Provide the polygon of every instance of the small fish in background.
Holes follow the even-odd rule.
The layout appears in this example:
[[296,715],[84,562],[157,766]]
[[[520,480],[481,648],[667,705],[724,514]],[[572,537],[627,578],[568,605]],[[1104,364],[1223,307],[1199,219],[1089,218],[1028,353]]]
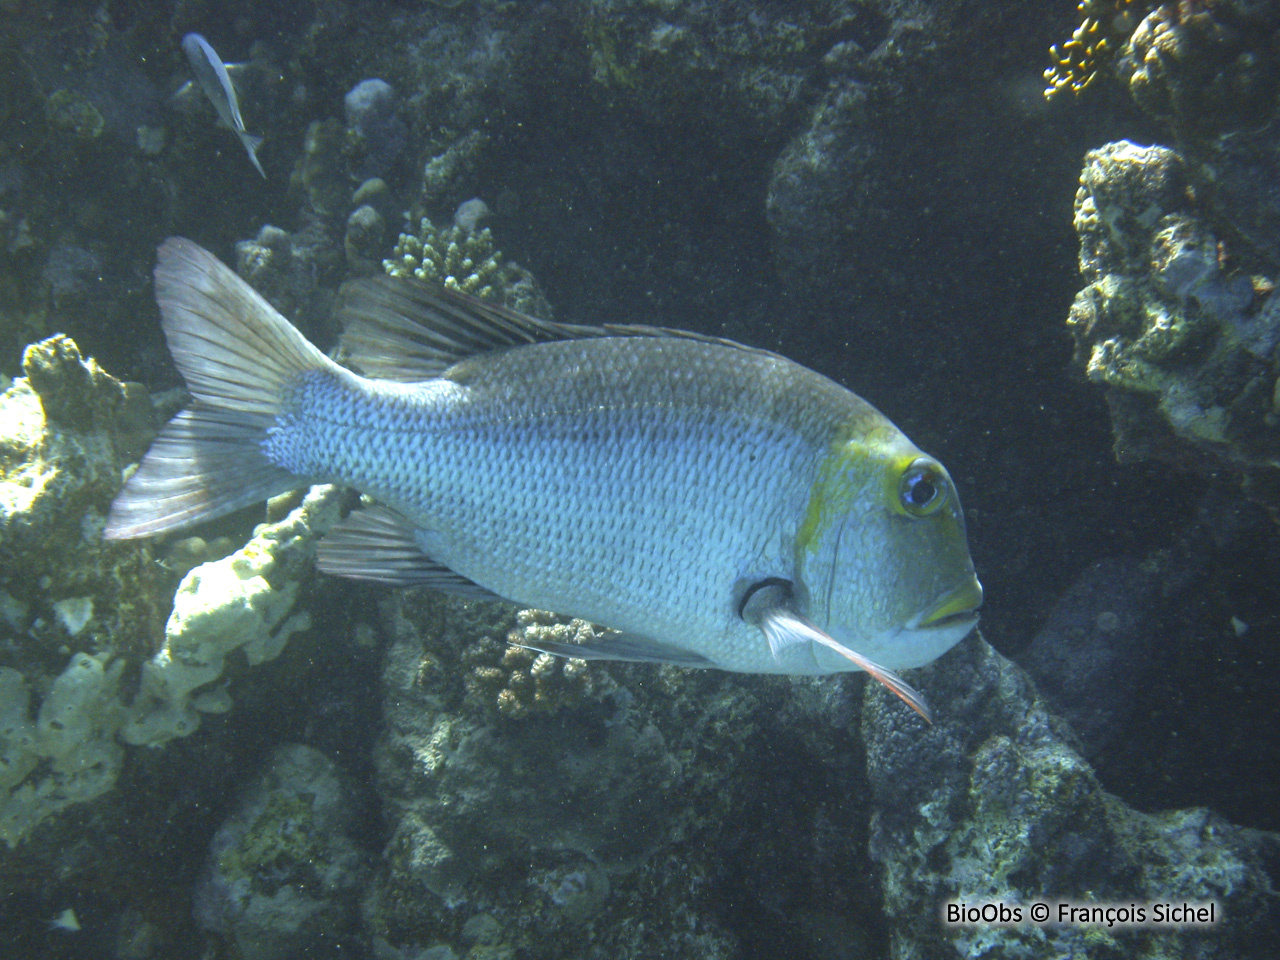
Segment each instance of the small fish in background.
[[234,131],[242,142],[254,166],[265,180],[266,175],[256,153],[262,142],[262,138],[248,133],[243,122],[234,85],[231,81],[227,67],[209,43],[199,33],[189,33],[182,39],[182,47],[191,65],[197,84],[214,107],[222,123]]
[[48,922],[50,930],[60,931],[66,933],[75,933],[80,931],[81,927],[75,912],[73,908],[66,908],[59,914]]
[[928,664],[973,631],[983,594],[968,552],[959,498],[947,472],[865,401],[831,380],[772,353],[692,333],[642,326],[590,327],[541,321],[484,302],[386,276],[352,283],[343,292],[344,349],[363,377],[323,355],[233,271],[188,239],[171,238],[160,247],[154,287],[170,349],[197,402],[165,427],[114,503],[103,535],[110,540],[144,537],[182,529],[304,484],[327,481],[353,485],[383,504],[355,511],[320,542],[318,568],[335,575],[507,600],[586,619],[619,632],[591,644],[544,643],[535,649],[559,656],[662,663],[754,673],[816,675],[863,669],[928,719],[923,699],[891,670]]

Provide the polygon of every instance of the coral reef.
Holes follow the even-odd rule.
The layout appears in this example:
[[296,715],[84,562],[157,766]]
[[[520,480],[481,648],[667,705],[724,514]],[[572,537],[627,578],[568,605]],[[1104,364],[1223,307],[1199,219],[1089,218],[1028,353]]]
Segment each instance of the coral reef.
[[[151,435],[151,405],[139,384],[121,384],[91,360],[83,361],[74,341],[60,335],[28,348],[23,358],[23,376],[0,399],[0,588],[4,722],[0,732],[0,836],[11,846],[49,815],[100,795],[114,783],[122,757],[113,739],[124,712],[118,694],[123,663],[112,659],[142,650],[160,632],[168,573],[155,567],[144,550],[102,546],[96,538],[125,464],[139,453]],[[29,713],[32,691],[41,697],[35,717]]]
[[237,242],[235,246],[237,272],[313,340],[324,340],[328,318],[334,297],[333,279],[340,274],[344,262],[343,251],[336,249],[322,220],[311,217],[307,227],[292,233],[270,224],[263,225],[253,239]]
[[123,750],[114,737],[126,711],[118,695],[124,661],[118,660],[105,668],[103,660],[81,652],[73,656],[67,668],[53,680],[33,721],[29,714],[29,691],[22,673],[9,667],[0,668],[0,791],[0,838],[12,847],[27,836],[39,823],[71,806],[97,798],[115,786],[123,761]]
[[[1234,827],[1203,808],[1149,815],[1129,808],[1101,788],[1092,770],[1073,749],[1067,727],[1046,711],[1022,672],[975,635],[915,676],[940,708],[938,725],[926,729],[908,719],[878,689],[869,689],[863,710],[868,769],[875,800],[870,852],[883,868],[884,907],[891,926],[891,957],[916,957],[998,954],[1022,959],[1112,955],[1140,958],[1259,958],[1269,956],[1280,918],[1266,865],[1280,850],[1280,837]],[[1102,902],[1216,902],[1221,913],[1210,935],[1154,928],[1119,931],[1105,927],[1046,924],[943,926],[937,913],[946,902],[1029,904],[1074,899]]]
[[[91,360],[83,360],[74,341],[60,335],[29,347],[24,356],[24,374],[0,399],[0,628],[5,720],[0,735],[0,836],[12,846],[48,815],[101,794],[113,784],[122,759],[113,739],[124,710],[118,695],[124,656],[138,656],[160,631],[170,576],[142,550],[100,544],[97,535],[126,463],[143,449],[152,432],[151,407],[144,388],[115,380]],[[32,693],[40,697],[35,717],[29,711]]]
[[195,915],[201,927],[225,937],[241,960],[264,960],[312,954],[339,955],[352,945],[359,897],[365,878],[364,856],[351,836],[357,831],[357,805],[352,784],[329,758],[306,746],[287,744],[273,748],[210,844],[209,860],[195,893]]
[[1178,152],[1162,147],[1140,147],[1124,141],[1088,153],[1075,205],[1075,226],[1081,242],[1080,268],[1087,285],[1076,297],[1068,321],[1076,342],[1076,356],[1090,379],[1106,386],[1119,457],[1130,460],[1157,458],[1213,472],[1226,465],[1244,477],[1262,500],[1275,504],[1280,437],[1276,347],[1280,344],[1280,303],[1270,292],[1270,283],[1238,271],[1202,213],[1187,165]]
[[[1221,582],[1173,595],[1159,551],[1078,571],[1100,545],[1167,538],[1167,517],[1195,501],[1197,483],[1154,468],[1116,471],[1094,447],[1059,457],[1062,437],[1106,443],[1082,414],[1095,409],[1075,384],[1055,389],[1051,309],[1064,278],[1029,248],[1055,248],[1060,210],[1044,200],[1115,106],[1096,97],[1074,132],[1046,107],[1023,51],[1046,46],[1045,21],[1011,0],[681,4],[665,0],[586,0],[576,5],[444,0],[420,4],[237,5],[217,27],[207,5],[6,3],[0,49],[0,343],[12,375],[23,343],[63,329],[110,366],[157,387],[177,384],[148,298],[155,242],[176,232],[237,256],[239,271],[324,348],[332,295],[344,278],[379,270],[401,222],[435,221],[397,251],[399,269],[549,316],[533,281],[498,255],[475,193],[493,203],[493,226],[577,319],[672,323],[784,350],[896,408],[945,425],[928,440],[964,449],[972,469],[960,481],[1005,615],[988,618],[1018,644],[1074,578],[1027,657],[1090,751],[1110,754],[1143,708],[1105,699],[1162,669],[1163,709],[1194,714],[1198,695],[1243,718],[1161,747],[1202,778],[1227,779],[1264,757],[1272,606],[1264,585],[1246,609],[1228,608]],[[350,789],[328,763],[295,747],[274,755],[222,825],[199,890],[209,956],[339,952],[397,960],[788,956],[1137,955],[1250,955],[1275,929],[1259,859],[1273,844],[1201,811],[1143,817],[1107,795],[1016,670],[976,642],[920,677],[941,722],[927,731],[876,690],[862,715],[863,680],[794,681],[554,659],[503,642],[590,638],[595,628],[539,612],[330,583],[310,573],[311,543],[337,513],[337,492],[280,500],[251,541],[245,516],[184,540],[105,545],[96,534],[122,475],[182,396],[115,382],[60,337],[38,346],[0,408],[0,837],[0,928],[15,955],[139,957],[199,953],[189,918],[191,865],[236,793],[243,757],[283,740],[319,741],[381,790],[385,854],[367,873],[351,842],[362,817],[331,798]],[[1177,150],[1116,145],[1090,158],[1078,212],[1088,287],[1072,315],[1081,364],[1108,393],[1125,453],[1242,477],[1262,502],[1280,504],[1275,468],[1280,191],[1274,5],[1245,0],[1169,4],[1084,0],[1081,30],[1059,49],[1058,90],[1117,75],[1145,111],[1177,134]],[[1231,918],[1220,941],[1059,931],[943,931],[932,921],[947,895],[1220,896]],[[184,68],[174,38],[207,29],[230,60],[250,129],[267,134],[262,182],[201,103],[185,117],[168,106]],[[1208,628],[1153,651],[1158,600],[1200,609]],[[1029,412],[1029,390],[1041,400],[1014,446],[989,424]],[[86,928],[78,938],[45,925],[73,900]],[[1127,499],[1096,493],[1135,473]],[[1153,809],[1162,788],[1129,788]],[[387,639],[383,685],[370,679]]]
[[1280,652],[1270,640],[1270,600],[1252,599],[1253,584],[1273,584],[1280,576],[1280,549],[1270,517],[1227,484],[1207,486],[1184,526],[1170,516],[1167,539],[1154,549],[1092,562],[1060,598],[1028,645],[1012,655],[1029,673],[1050,710],[1070,722],[1081,752],[1110,791],[1145,810],[1204,805],[1236,823],[1271,826],[1257,811],[1276,808],[1280,787],[1269,778],[1244,777],[1233,771],[1274,767],[1280,754],[1280,744],[1254,735],[1269,724],[1274,701],[1267,689],[1280,665]]
[[336,218],[347,209],[350,197],[350,190],[346,156],[346,130],[337,119],[315,120],[308,126],[303,143],[303,153],[297,178],[304,191],[309,211],[322,218]]
[[[482,677],[483,709],[474,709],[475,658],[489,658],[485,637],[504,636],[516,623],[509,609],[417,591],[386,598],[384,622],[393,634],[382,689],[388,730],[377,758],[382,797],[392,830],[368,906],[369,930],[391,950],[450,949],[462,956],[472,943],[531,957],[735,956],[734,940],[717,921],[707,890],[721,851],[698,840],[743,807],[733,776],[749,758],[742,746],[758,729],[762,697],[778,697],[786,685],[767,681],[754,689],[717,674],[681,671],[610,665],[608,679],[600,667],[589,697],[569,687],[556,710],[531,710],[516,723],[499,720],[488,679]],[[580,634],[590,628],[527,611],[516,628],[519,636]]]
[[[423,281],[494,301],[531,315],[550,319],[550,307],[531,274],[517,264],[507,261],[494,245],[489,228],[471,229],[457,223],[445,228],[438,228],[425,216],[420,222],[417,233],[401,233],[390,258],[383,261],[384,271],[393,276],[411,276]],[[463,222],[475,228],[475,221],[467,216]]]
[[176,593],[161,649],[143,665],[139,687],[121,731],[122,740],[135,745],[159,746],[176,737],[187,736],[198,728],[201,714],[228,710],[232,704],[225,688],[206,689],[223,675],[229,655],[240,650],[251,667],[277,657],[291,636],[311,626],[307,611],[294,612],[302,582],[311,578],[316,539],[339,519],[341,492],[333,487],[315,487],[283,520],[259,527],[246,545],[225,558],[200,565],[185,576]]
[[358,176],[365,178],[385,175],[407,144],[407,127],[397,114],[397,97],[391,85],[381,79],[366,79],[355,85],[345,94],[344,103],[348,134],[348,151],[360,157],[352,163]]
[[377,272],[379,266],[378,259],[384,246],[385,221],[381,213],[372,205],[364,204],[355,209],[348,218],[343,244],[349,270],[356,275],[367,275]]

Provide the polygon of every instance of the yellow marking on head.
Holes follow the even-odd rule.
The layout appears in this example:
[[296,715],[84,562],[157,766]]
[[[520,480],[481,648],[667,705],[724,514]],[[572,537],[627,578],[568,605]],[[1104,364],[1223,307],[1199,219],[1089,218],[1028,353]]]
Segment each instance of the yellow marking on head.
[[797,550],[816,554],[825,534],[853,509],[855,503],[867,488],[866,465],[873,461],[881,474],[881,498],[890,508],[903,512],[899,503],[898,485],[901,474],[920,454],[913,451],[885,458],[882,452],[900,446],[905,439],[891,424],[869,424],[860,420],[848,424],[839,431],[817,471],[796,540]]

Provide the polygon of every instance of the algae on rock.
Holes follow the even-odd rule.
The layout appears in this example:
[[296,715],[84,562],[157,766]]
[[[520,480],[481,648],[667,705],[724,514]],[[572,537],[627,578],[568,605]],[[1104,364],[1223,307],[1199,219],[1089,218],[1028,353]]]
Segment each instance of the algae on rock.
[[[616,680],[628,667],[592,665],[594,679],[589,692],[574,681],[546,688],[555,703],[516,714],[494,709],[494,687],[472,677],[478,660],[491,662],[488,639],[513,629],[579,629],[547,614],[524,612],[518,625],[509,606],[452,599],[424,589],[391,594],[384,601],[384,620],[394,637],[387,657],[383,691],[387,728],[376,759],[390,835],[367,907],[371,933],[395,944],[453,944],[460,956],[482,922],[494,946],[536,957],[685,955],[724,959],[735,955],[733,938],[715,918],[706,898],[716,849],[687,840],[721,819],[734,796],[727,786],[743,757],[741,743],[757,730],[758,693],[718,673],[678,671],[644,665],[623,684]],[[508,666],[495,680],[510,690],[510,675],[525,668]],[[536,680],[515,684],[532,695]],[[766,693],[778,693],[783,685],[765,684]],[[465,690],[483,694],[480,706]]]
[[364,857],[351,836],[358,829],[354,785],[332,760],[306,745],[286,744],[272,748],[261,768],[211,842],[208,862],[195,894],[195,915],[200,925],[225,937],[242,960],[273,960],[278,957],[341,953],[343,943],[355,939],[358,897],[365,878]]

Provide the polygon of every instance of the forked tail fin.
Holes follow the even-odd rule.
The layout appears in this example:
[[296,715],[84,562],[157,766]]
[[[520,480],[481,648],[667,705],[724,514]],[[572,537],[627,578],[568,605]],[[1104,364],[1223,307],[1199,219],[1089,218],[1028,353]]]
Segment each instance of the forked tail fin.
[[169,238],[159,247],[154,288],[169,349],[196,402],[166,425],[113,504],[103,536],[109,539],[130,539],[172,531],[264,500],[298,485],[301,479],[267,459],[261,446],[301,374],[311,370],[344,371],[312,345],[255,290],[206,250],[184,238]]
[[263,137],[238,130],[238,134],[244,146],[253,165],[263,178],[268,178],[257,155],[258,150],[263,142]]

